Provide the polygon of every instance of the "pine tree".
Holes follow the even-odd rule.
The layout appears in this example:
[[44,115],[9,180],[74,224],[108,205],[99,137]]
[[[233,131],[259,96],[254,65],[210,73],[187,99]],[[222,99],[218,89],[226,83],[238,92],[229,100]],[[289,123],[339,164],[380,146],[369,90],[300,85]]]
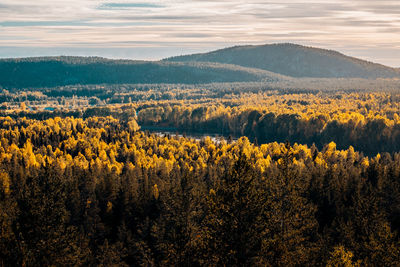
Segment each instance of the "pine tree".
[[53,265],[81,264],[85,262],[85,258],[87,254],[86,247],[87,249],[86,241],[78,232],[75,227],[68,225],[69,219],[69,214],[65,206],[66,198],[65,184],[60,174],[50,167],[46,167],[38,172],[34,172],[29,175],[26,181],[26,185],[19,193],[18,201],[19,212],[17,216],[14,231],[18,237],[18,247],[20,251],[20,264],[29,266],[36,265],[46,266]]
[[241,154],[239,158],[235,163],[217,183],[216,188],[211,188],[207,198],[207,212],[204,223],[205,238],[208,246],[204,256],[207,265],[240,266],[258,263],[263,256],[261,252],[262,242],[262,233],[266,231],[264,219],[265,205],[265,195],[262,190],[260,177],[249,164],[248,159],[245,154]]
[[316,210],[315,206],[305,197],[308,182],[298,171],[293,163],[293,153],[290,145],[286,144],[283,156],[278,162],[278,174],[274,177],[267,177],[266,180],[267,207],[265,219],[268,225],[263,235],[265,236],[262,245],[262,249],[265,254],[268,265],[278,266],[295,265],[301,265],[312,262],[313,258],[311,256],[316,253],[317,233],[317,223],[314,215]]

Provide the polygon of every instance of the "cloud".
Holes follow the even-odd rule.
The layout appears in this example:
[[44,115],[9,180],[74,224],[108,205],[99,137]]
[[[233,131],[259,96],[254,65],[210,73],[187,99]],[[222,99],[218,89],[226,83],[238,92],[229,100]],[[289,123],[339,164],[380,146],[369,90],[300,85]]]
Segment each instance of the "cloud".
[[[352,55],[395,66],[400,66],[396,58],[387,55],[398,55],[400,50],[400,6],[397,1],[347,0],[305,0],[255,1],[221,0],[217,1],[205,0],[156,0],[148,2],[129,0],[108,1],[102,0],[17,0],[1,0],[0,9],[0,56],[18,56],[24,47],[28,51],[45,53],[46,50],[61,53],[85,52],[92,55],[91,48],[101,56],[121,55],[117,49],[124,49],[124,55],[147,57],[152,59],[164,57],[166,53],[180,53],[210,50],[234,45],[291,42],[333,49]],[[141,53],[125,52],[130,49]]]
[[97,8],[102,9],[121,9],[140,8],[161,8],[166,6],[158,4],[150,3],[103,3],[105,4],[102,4]]

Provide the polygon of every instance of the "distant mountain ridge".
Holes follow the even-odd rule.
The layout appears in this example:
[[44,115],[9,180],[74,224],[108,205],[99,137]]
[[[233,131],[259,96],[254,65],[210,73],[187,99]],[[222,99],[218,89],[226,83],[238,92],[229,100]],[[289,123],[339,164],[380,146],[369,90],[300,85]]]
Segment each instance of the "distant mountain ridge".
[[191,61],[198,62],[214,62],[238,65],[246,67],[261,69],[293,77],[337,78],[366,78],[370,79],[381,78],[391,78],[400,77],[400,70],[382,65],[347,56],[336,51],[317,48],[309,47],[288,43],[277,44],[238,46],[218,50],[206,53],[172,57],[163,60],[170,62],[187,62]]
[[[95,57],[62,56],[0,59],[0,88],[53,87],[78,84],[86,85],[91,84],[157,84],[161,83],[176,84],[198,84],[248,82],[290,82],[295,88],[298,83],[305,82],[303,78],[322,79],[328,78],[333,85],[338,82],[336,78],[376,79],[381,78],[400,78],[400,69],[393,68],[347,56],[335,51],[290,44],[273,44],[271,45],[249,46],[238,46],[214,51],[207,53],[173,57],[159,61],[119,60]],[[354,82],[346,79],[349,84]]]
[[155,62],[149,61],[115,60],[96,57],[75,57],[62,56],[58,57],[43,57],[8,59],[0,59],[0,86],[6,88],[51,87],[78,84],[112,84],[135,83],[173,83],[192,84],[222,82],[276,81],[284,78],[284,76],[263,70],[248,68],[240,66],[216,63],[180,62]]

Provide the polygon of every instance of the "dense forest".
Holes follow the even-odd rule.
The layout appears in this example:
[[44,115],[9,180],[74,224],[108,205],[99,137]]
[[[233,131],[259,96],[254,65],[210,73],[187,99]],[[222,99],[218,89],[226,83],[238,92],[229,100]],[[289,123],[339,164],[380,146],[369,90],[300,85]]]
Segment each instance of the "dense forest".
[[[346,90],[280,89],[256,82],[197,85],[145,84],[84,85],[0,90],[0,266],[336,266],[400,266],[400,96],[395,88],[382,92],[363,90]],[[195,132],[205,135],[218,134],[217,138],[194,138]]]
[[100,84],[104,83],[111,84],[136,83],[177,83],[192,84],[222,82],[232,82],[273,81],[282,78],[283,76],[263,70],[243,67],[235,65],[231,65],[215,63],[204,63],[190,62],[186,63],[176,62],[157,62],[125,60],[113,60],[95,57],[42,57],[40,58],[4,59],[0,59],[0,86],[9,89],[16,88],[39,87],[49,87],[80,84]]
[[[250,87],[246,89],[225,87],[211,89],[206,87],[175,86],[171,88],[167,85],[134,87],[131,85],[115,86],[48,88],[36,91],[25,91],[15,92],[4,90],[0,95],[0,102],[3,102],[3,111],[0,110],[0,115],[16,118],[23,117],[38,119],[73,116],[83,118],[94,116],[111,116],[124,120],[133,116],[144,129],[153,129],[157,131],[170,131],[191,134],[215,134],[235,138],[243,136],[258,144],[287,141],[316,146],[321,150],[326,143],[334,141],[340,149],[346,149],[350,146],[370,157],[383,152],[400,152],[400,94],[393,92],[387,92],[331,91],[325,92],[310,90],[277,90],[269,88]],[[49,112],[42,109],[48,107],[55,110]],[[7,110],[9,106],[15,106],[15,109]],[[21,104],[26,107],[22,110]]]
[[398,232],[400,228],[400,154],[381,153],[369,158],[349,147],[345,150],[338,150],[332,141],[320,150],[314,146],[276,142],[254,146],[245,136],[234,142],[221,139],[215,142],[207,137],[199,141],[175,136],[149,134],[141,131],[133,118],[119,120],[112,117],[94,117],[83,119],[70,117],[42,120],[2,117],[0,121],[0,258],[2,266],[40,266],[97,265],[102,266],[123,265],[244,266],[252,265],[283,266],[301,265],[322,266],[347,266],[358,265],[395,266],[400,264],[400,246]]
[[226,96],[221,99],[200,100],[191,102],[155,101],[138,105],[138,121],[140,125],[149,125],[175,127],[181,132],[196,132],[217,133],[227,136],[232,135],[237,137],[246,136],[259,143],[280,142],[290,141],[312,145],[314,143],[320,149],[332,140],[337,143],[339,148],[344,149],[351,145],[370,156],[382,152],[393,152],[400,151],[400,138],[399,95],[379,93],[367,94],[352,93],[346,94],[311,94],[303,93],[282,95],[271,93],[242,94]]

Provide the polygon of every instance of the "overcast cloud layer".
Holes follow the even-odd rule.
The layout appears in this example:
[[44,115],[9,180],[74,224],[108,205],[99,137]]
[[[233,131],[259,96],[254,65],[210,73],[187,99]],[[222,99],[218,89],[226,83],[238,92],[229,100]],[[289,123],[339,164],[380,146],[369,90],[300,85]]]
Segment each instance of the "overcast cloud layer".
[[400,1],[352,0],[301,0],[257,1],[207,1],[202,0],[130,1],[73,0],[0,0],[0,57],[6,57],[48,55],[96,55],[115,58],[158,59],[169,56],[208,51],[233,45],[290,42],[337,50],[349,55],[400,68]]

